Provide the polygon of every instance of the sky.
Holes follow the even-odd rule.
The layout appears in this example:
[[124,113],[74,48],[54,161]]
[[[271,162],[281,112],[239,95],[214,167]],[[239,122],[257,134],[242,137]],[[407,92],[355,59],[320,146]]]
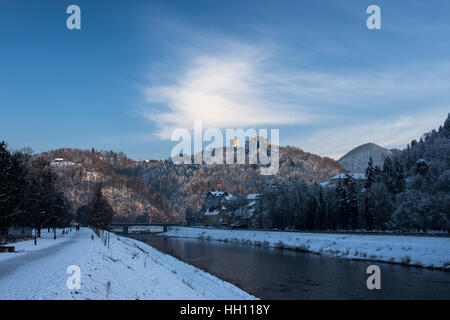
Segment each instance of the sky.
[[[280,145],[294,145],[306,151],[336,159],[362,143],[372,142],[388,148],[402,148],[413,139],[442,124],[450,110],[450,1],[426,1],[334,0],[294,1],[240,0],[128,1],[0,0],[0,140],[5,140],[12,149],[30,146],[36,153],[64,147],[120,151],[137,160],[168,157],[176,142],[170,140],[171,134],[177,128],[193,129],[194,121],[202,121],[204,128],[280,129]],[[66,26],[67,6],[77,4],[81,10],[81,30],[69,30]],[[381,30],[369,30],[366,25],[368,5],[379,5],[381,12]]]

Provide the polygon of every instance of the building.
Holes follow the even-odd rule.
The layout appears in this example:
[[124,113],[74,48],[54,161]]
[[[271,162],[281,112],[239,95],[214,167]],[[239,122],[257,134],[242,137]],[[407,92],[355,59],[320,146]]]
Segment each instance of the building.
[[232,195],[225,191],[211,191],[206,194],[205,199],[205,207],[206,209],[203,214],[204,218],[204,224],[207,226],[212,226],[221,224],[226,223],[225,219],[225,213],[227,209],[227,205],[226,202],[236,198]]
[[320,186],[325,187],[335,187],[341,182],[342,184],[347,177],[348,176],[352,177],[356,182],[357,187],[361,190],[364,186],[365,182],[367,179],[365,174],[363,173],[353,173],[349,172],[351,173],[340,173],[331,178],[330,180],[320,183]]
[[75,163],[69,161],[65,161],[64,158],[56,158],[49,164],[53,167],[66,167],[75,165]]
[[[210,191],[205,198],[206,199],[205,204],[206,209],[203,213],[204,223],[205,226],[225,226],[241,228],[245,228],[255,224],[255,215],[258,210],[258,204],[261,194],[257,193],[248,195],[244,197],[236,197],[223,191]],[[233,203],[229,201],[234,200]]]
[[216,208],[218,208],[224,201],[228,200],[232,200],[233,196],[230,194],[224,191],[211,191],[206,194],[205,199],[205,205],[207,209]]
[[230,139],[230,147],[232,147],[237,148],[238,146],[238,138],[232,138],[234,139]]

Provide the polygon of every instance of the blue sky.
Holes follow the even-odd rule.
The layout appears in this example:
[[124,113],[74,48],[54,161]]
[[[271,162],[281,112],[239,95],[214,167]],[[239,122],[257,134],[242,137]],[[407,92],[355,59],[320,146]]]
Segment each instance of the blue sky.
[[[281,145],[295,145],[307,151],[337,158],[361,143],[374,142],[386,147],[404,147],[410,140],[443,123],[450,106],[450,1],[337,1],[325,0],[303,1],[62,1],[0,0],[0,138],[8,142],[11,148],[30,146],[37,152],[63,147],[89,148],[122,151],[134,159],[167,158],[175,142],[170,141],[170,133],[177,128],[193,129],[193,120],[202,120],[206,128],[279,128]],[[66,7],[76,3],[81,9],[81,30],[67,30],[66,25]],[[372,3],[381,7],[381,30],[368,30],[366,9]]]

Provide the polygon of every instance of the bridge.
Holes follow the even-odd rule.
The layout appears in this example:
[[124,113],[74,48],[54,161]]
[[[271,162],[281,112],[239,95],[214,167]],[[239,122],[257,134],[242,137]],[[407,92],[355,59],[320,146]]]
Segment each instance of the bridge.
[[110,224],[110,228],[112,229],[116,229],[121,228],[121,233],[126,234],[130,233],[129,232],[129,228],[132,227],[153,227],[151,226],[158,227],[162,227],[162,231],[157,231],[154,233],[159,232],[166,232],[168,231],[168,227],[173,226],[179,226],[179,223],[141,223],[135,222],[137,223],[114,223]]

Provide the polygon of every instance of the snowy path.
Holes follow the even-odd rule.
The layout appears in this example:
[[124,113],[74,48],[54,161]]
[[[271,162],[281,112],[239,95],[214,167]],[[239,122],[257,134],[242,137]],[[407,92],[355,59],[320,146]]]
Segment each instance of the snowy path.
[[3,261],[0,260],[0,299],[66,299],[72,296],[66,286],[66,280],[69,275],[66,272],[66,268],[70,265],[79,264],[94,245],[94,241],[90,240],[88,231],[84,230],[79,232],[74,231],[60,240],[60,242],[52,246],[45,242],[45,248],[39,250],[39,245],[32,250],[19,253],[17,257],[13,257]]
[[378,261],[397,263],[450,270],[450,238],[437,237],[400,236],[378,235],[366,235],[319,233],[287,232],[244,230],[230,230],[224,229],[176,227],[162,235],[168,236],[240,242],[254,245],[285,248],[316,253],[328,256],[343,258]]
[[[0,255],[0,299],[255,299],[253,297],[233,285],[156,250],[150,246],[135,240],[111,235],[110,248],[105,247],[99,238],[91,239],[92,231],[83,228],[80,232],[74,231],[58,240],[42,239],[42,249],[33,246],[30,241],[15,244],[18,249],[24,251],[17,253],[5,253]],[[81,270],[81,289],[71,290],[67,288],[66,281],[69,276],[66,272],[66,268],[71,265],[78,265]]]
[[[9,274],[16,272],[24,266],[28,266],[37,261],[55,255],[59,251],[74,243],[80,236],[78,233],[72,234],[70,238],[63,242],[59,242],[53,246],[49,246],[39,250],[30,251],[28,254],[20,254],[21,252],[16,256],[7,257],[2,263],[0,259],[0,280],[5,277]],[[39,248],[39,246],[36,247]]]

